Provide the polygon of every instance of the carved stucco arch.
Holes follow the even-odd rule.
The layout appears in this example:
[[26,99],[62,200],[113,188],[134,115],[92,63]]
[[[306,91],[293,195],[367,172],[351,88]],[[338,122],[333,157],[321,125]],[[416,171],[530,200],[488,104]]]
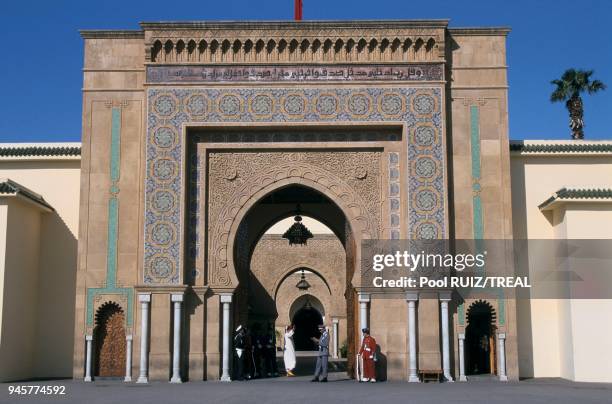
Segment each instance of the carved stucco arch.
[[305,262],[298,263],[294,263],[289,266],[284,270],[282,274],[275,282],[273,287],[274,295],[274,300],[276,301],[277,296],[280,286],[286,281],[288,277],[299,271],[299,270],[303,268],[313,273],[323,281],[326,286],[329,293],[332,294],[331,288],[329,283],[325,277],[321,273],[321,271],[314,269],[312,264]]
[[[329,198],[343,213],[348,222],[357,246],[364,239],[378,238],[378,225],[368,212],[366,204],[353,188],[341,179],[322,169],[301,161],[281,164],[248,181],[230,197],[212,228],[208,282],[211,288],[233,290],[238,286],[238,278],[236,273],[233,253],[236,235],[240,224],[250,209],[265,196],[279,189],[292,185],[300,185],[314,189]],[[360,248],[356,248],[355,262],[360,262]]]

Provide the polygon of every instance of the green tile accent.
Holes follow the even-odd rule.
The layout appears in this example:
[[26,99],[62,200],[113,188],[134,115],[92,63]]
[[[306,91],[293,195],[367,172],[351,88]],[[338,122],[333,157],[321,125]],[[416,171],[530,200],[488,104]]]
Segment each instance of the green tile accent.
[[110,154],[111,152],[110,168],[111,180],[113,183],[119,181],[120,171],[120,147],[121,125],[121,108],[115,106],[112,110],[111,142],[111,147]]
[[[471,149],[472,177],[473,205],[473,236],[476,241],[476,247],[477,253],[482,252],[483,248],[482,242],[477,241],[484,239],[483,213],[481,195],[480,197],[481,187],[479,182],[481,178],[481,155],[479,126],[480,120],[479,113],[479,109],[477,105],[470,105],[470,127]],[[499,325],[505,325],[505,303],[503,290],[500,290],[498,299],[498,321]],[[459,319],[459,324],[463,325],[464,315],[458,313]],[[482,275],[487,271],[484,267]],[[460,305],[461,310],[463,305]]]
[[108,231],[106,285],[102,288],[88,288],[87,293],[86,322],[88,327],[94,326],[94,317],[93,308],[95,296],[101,294],[118,295],[122,297],[127,297],[126,320],[128,326],[132,326],[133,288],[117,288],[116,282],[117,270],[117,255],[119,203],[116,195],[119,191],[117,184],[120,177],[120,163],[121,111],[121,107],[112,107],[110,163],[110,176],[112,184],[110,190],[112,195],[109,199],[108,212]]
[[118,223],[118,201],[116,197],[114,197],[109,200],[108,229],[107,263],[106,283],[106,287],[111,289],[116,287],[117,256]]
[[458,322],[461,326],[465,325],[465,310],[464,303],[460,303],[458,306]]
[[505,312],[506,314],[505,307],[505,300],[503,294],[503,290],[500,289],[498,300],[498,321],[499,325],[505,325]]
[[481,161],[479,123],[479,107],[473,104],[470,108],[470,124],[471,146],[472,177],[473,203],[473,229],[474,239],[482,239],[484,234],[483,227],[482,206],[480,194],[481,187],[479,182],[481,178]]

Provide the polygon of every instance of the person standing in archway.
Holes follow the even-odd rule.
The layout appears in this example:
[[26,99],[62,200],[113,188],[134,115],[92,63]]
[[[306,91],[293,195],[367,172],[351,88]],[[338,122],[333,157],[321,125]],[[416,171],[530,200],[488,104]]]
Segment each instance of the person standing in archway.
[[363,375],[362,380],[365,381],[376,382],[375,368],[376,354],[376,343],[375,339],[371,336],[369,328],[363,328],[362,331],[364,337],[362,343],[359,353],[363,362]]
[[321,333],[320,339],[313,337],[310,339],[318,345],[318,354],[315,371],[314,378],[310,381],[315,382],[327,382],[328,367],[329,345],[329,333],[325,326],[321,324],[317,327]]
[[246,330],[240,324],[236,330],[236,334],[234,338],[234,348],[236,353],[237,365],[237,375],[236,373],[237,380],[244,381],[244,365],[246,354],[245,355],[246,341]]
[[292,377],[296,375],[293,372],[296,366],[296,356],[294,344],[293,337],[295,330],[295,325],[288,325],[286,329],[284,336],[284,361],[286,372],[288,377]]

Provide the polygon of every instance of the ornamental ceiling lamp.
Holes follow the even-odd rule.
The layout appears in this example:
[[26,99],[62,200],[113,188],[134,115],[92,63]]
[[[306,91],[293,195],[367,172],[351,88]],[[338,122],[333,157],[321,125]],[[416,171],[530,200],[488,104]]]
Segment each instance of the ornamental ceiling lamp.
[[303,308],[305,310],[312,310],[313,308],[310,301],[309,296],[307,295],[305,304]]
[[[296,288],[297,288],[301,291],[307,291],[311,286],[305,277],[304,269],[302,269],[301,272],[301,276],[300,281],[296,284]],[[307,302],[308,304],[308,300],[307,298]]]
[[302,219],[300,215],[300,205],[298,204],[296,208],[296,214],[294,218],[295,221],[291,227],[284,233],[282,237],[288,239],[290,245],[306,245],[309,238],[313,238],[313,235],[303,223],[301,223]]

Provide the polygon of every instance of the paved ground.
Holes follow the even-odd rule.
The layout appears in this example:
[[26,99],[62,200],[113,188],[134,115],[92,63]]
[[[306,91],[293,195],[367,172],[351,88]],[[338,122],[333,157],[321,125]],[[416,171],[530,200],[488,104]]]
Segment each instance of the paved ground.
[[[466,383],[426,384],[413,384],[396,382],[376,383],[359,383],[346,379],[340,374],[334,374],[333,379],[327,384],[310,383],[308,377],[267,379],[244,382],[223,383],[219,382],[192,382],[176,385],[158,382],[142,385],[132,383],[126,384],[119,381],[98,381],[91,383],[69,380],[7,384],[0,384],[0,403],[76,403],[80,404],[119,403],[135,404],[172,403],[221,403],[225,404],[240,403],[348,403],[371,403],[375,404],[408,403],[509,403],[517,404],[534,403],[612,403],[612,384],[573,383],[557,379],[524,381],[512,383],[484,381]],[[9,386],[42,385],[65,386],[66,395],[59,396],[8,395]]]

